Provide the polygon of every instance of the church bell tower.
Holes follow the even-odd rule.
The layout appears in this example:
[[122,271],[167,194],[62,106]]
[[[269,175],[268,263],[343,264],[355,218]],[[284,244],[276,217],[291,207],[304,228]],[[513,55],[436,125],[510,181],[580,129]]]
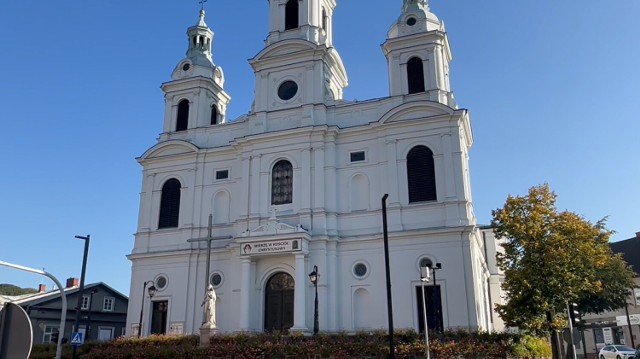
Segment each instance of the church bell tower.
[[335,0],[269,0],[269,33],[265,43],[265,48],[249,61],[255,72],[256,80],[254,112],[263,112],[311,105],[326,104],[342,99],[344,89],[348,83],[346,72],[339,54],[332,45],[332,17],[336,4]]
[[163,134],[181,133],[196,128],[208,127],[226,122],[225,114],[230,97],[224,90],[224,75],[221,67],[214,64],[212,53],[212,46],[214,34],[205,22],[205,10],[201,9],[198,22],[187,30],[188,47],[185,58],[178,62],[172,73],[170,82],[162,84],[161,88],[165,94],[165,110]]
[[449,75],[449,66],[452,56],[444,25],[429,9],[428,0],[403,0],[401,14],[388,31],[387,38],[382,47],[388,63],[389,88],[390,96],[418,94],[427,94],[430,101],[442,103],[453,108],[457,107],[450,88]]

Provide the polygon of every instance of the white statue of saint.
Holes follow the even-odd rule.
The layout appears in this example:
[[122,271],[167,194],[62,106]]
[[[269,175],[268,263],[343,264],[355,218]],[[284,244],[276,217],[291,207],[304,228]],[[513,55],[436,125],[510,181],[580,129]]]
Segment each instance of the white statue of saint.
[[201,305],[203,308],[203,318],[202,327],[210,328],[213,329],[217,328],[216,322],[215,305],[216,299],[216,295],[213,287],[210,283],[206,292],[205,297]]

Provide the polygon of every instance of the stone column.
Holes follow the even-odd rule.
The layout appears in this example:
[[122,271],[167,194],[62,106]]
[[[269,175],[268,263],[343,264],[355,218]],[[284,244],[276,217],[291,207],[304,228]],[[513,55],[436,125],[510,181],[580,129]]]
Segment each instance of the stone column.
[[251,260],[250,258],[242,258],[241,267],[241,286],[240,329],[242,331],[250,331],[250,288],[251,290],[250,282]]
[[295,282],[294,305],[294,323],[292,331],[307,331],[306,322],[306,297],[307,279],[308,281],[305,265],[305,254],[295,254]]

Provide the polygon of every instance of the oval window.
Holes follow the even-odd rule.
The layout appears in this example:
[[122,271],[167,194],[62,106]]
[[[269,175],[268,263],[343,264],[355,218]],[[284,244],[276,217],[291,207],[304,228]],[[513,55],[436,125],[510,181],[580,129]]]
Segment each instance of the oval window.
[[279,86],[278,91],[278,95],[280,99],[286,101],[292,99],[296,94],[298,90],[298,85],[293,81],[288,80],[284,82]]
[[406,22],[407,25],[411,26],[415,25],[417,21],[416,19],[417,18],[411,17],[407,19]]

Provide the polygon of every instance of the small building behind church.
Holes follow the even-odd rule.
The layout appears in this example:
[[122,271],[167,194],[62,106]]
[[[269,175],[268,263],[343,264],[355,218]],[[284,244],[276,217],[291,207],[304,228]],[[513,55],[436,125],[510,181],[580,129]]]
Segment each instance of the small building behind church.
[[[494,330],[492,306],[500,300],[499,286],[490,267],[497,247],[481,234],[473,211],[469,167],[469,150],[473,143],[469,112],[457,106],[449,81],[449,63],[453,59],[444,24],[430,11],[427,0],[397,0],[399,12],[388,19],[392,23],[381,49],[388,62],[388,96],[358,102],[342,99],[349,78],[337,49],[333,45],[334,32],[332,22],[337,0],[269,0],[264,15],[270,19],[265,44],[249,62],[255,74],[254,102],[247,114],[231,120],[225,114],[232,95],[225,93],[223,68],[212,61],[213,32],[205,22],[205,12],[201,10],[198,22],[187,30],[187,56],[176,64],[169,81],[161,85],[166,100],[163,130],[156,144],[138,158],[143,174],[137,233],[131,254],[132,276],[126,334],[197,334],[203,322],[202,302],[209,283],[216,292],[216,322],[219,332],[297,331],[309,334],[314,326],[314,301],[317,289],[307,276],[317,268],[318,323],[320,331],[368,331],[387,328],[387,293],[383,239],[383,201],[386,206],[394,327],[424,330],[420,267],[431,266],[431,280],[425,287],[428,328],[438,330],[457,328]],[[151,298],[144,289],[152,285],[156,291]]]

